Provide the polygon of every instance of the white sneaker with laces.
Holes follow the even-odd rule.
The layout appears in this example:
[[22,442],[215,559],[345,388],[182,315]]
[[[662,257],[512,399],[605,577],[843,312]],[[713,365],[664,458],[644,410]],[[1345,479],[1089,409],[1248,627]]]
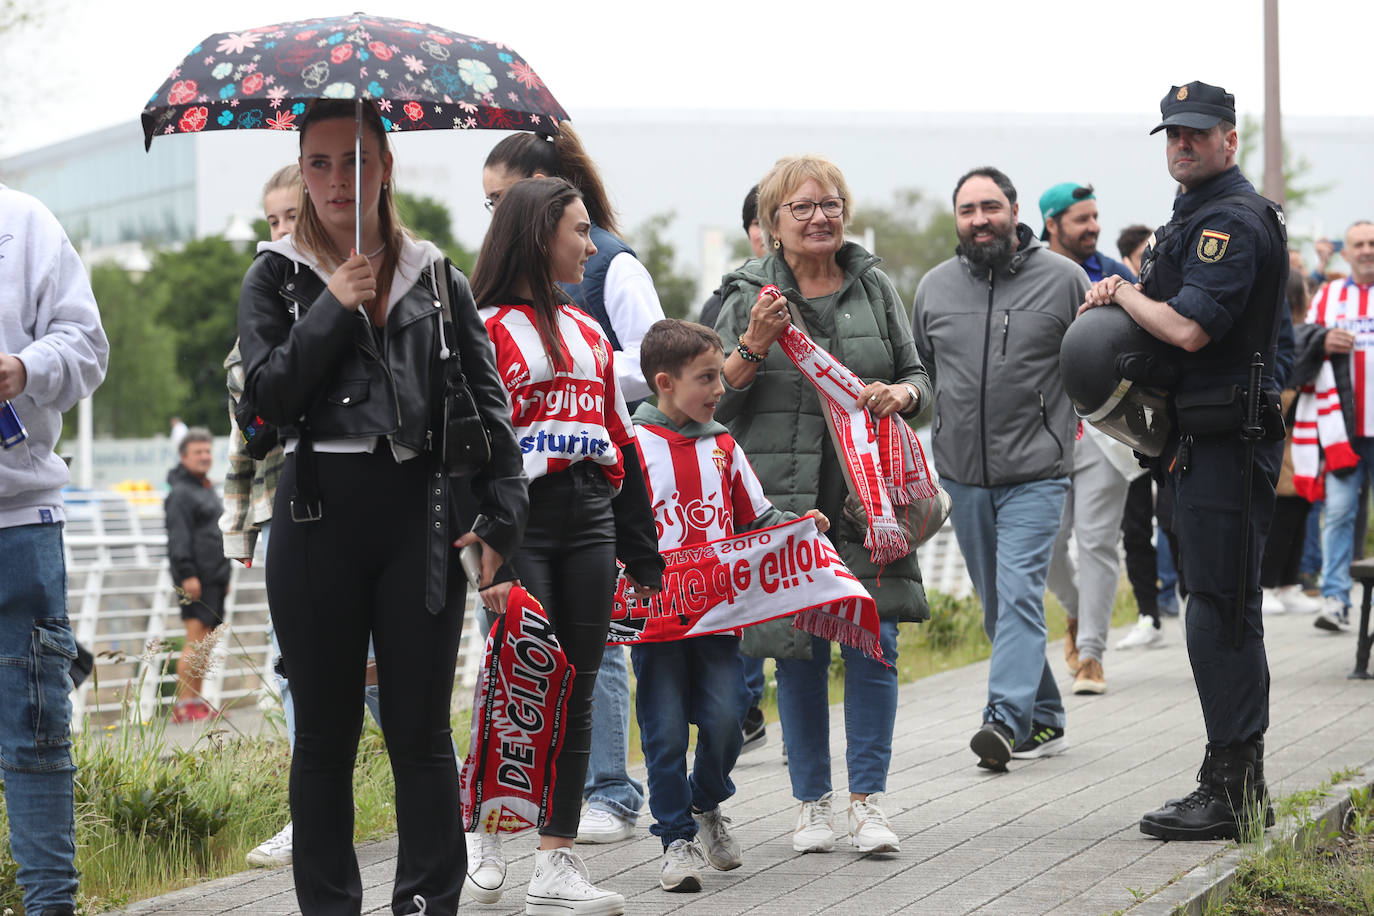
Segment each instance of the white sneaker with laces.
[[1286,586],[1280,586],[1275,592],[1289,614],[1309,614],[1316,613],[1321,607],[1321,602],[1305,594],[1301,585],[1295,584]]
[[700,844],[696,840],[676,839],[665,849],[659,884],[666,892],[698,892],[701,888],[701,873],[705,860]]
[[1321,609],[1317,614],[1313,625],[1319,629],[1332,632],[1344,632],[1350,630],[1349,617],[1349,610],[1342,600],[1334,596],[1327,596],[1322,599]]
[[624,913],[625,903],[623,896],[614,892],[600,889],[591,884],[585,864],[570,848],[560,847],[553,849],[536,851],[533,871],[525,900],[525,913],[529,916],[619,916]]
[[692,815],[699,827],[698,839],[705,859],[716,870],[728,871],[739,867],[742,863],[740,846],[728,829],[731,820],[718,806],[710,811],[700,812],[693,811]]
[[1146,616],[1141,616],[1131,630],[1114,646],[1117,650],[1149,647],[1158,644],[1162,639],[1162,628],[1156,627],[1153,618]]
[[891,830],[887,817],[877,803],[880,793],[873,793],[865,800],[851,802],[848,813],[848,819],[850,842],[860,853],[895,853],[900,851],[898,836]]
[[1286,604],[1282,599],[1277,588],[1262,588],[1262,615],[1275,615],[1287,613],[1288,609]]
[[465,833],[467,848],[467,873],[464,884],[465,896],[484,904],[495,904],[501,899],[506,873],[506,864],[502,848],[502,839],[499,833]]
[[579,822],[577,841],[592,844],[604,844],[617,843],[632,838],[635,831],[635,822],[609,811],[589,807],[583,814]]
[[803,802],[792,840],[794,851],[805,853],[812,852],[828,852],[833,849],[835,838],[832,822],[833,813],[832,808],[833,792],[828,792],[819,799],[808,802]]
[[290,865],[293,860],[293,824],[289,822],[279,833],[255,847],[247,855],[247,862],[251,865],[270,868]]

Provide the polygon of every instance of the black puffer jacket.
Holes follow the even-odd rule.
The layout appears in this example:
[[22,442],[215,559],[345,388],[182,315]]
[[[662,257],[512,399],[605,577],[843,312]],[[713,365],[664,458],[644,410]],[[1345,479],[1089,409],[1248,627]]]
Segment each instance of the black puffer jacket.
[[343,308],[305,256],[286,239],[263,248],[244,278],[239,304],[240,348],[245,367],[245,393],[265,420],[282,428],[285,438],[297,438],[297,425],[304,421],[315,441],[385,436],[399,456],[407,449],[433,461],[430,445],[441,423],[438,402],[443,370],[438,357],[442,341],[458,350],[465,375],[491,438],[491,462],[469,481],[480,512],[487,517],[477,532],[491,548],[508,557],[518,548],[528,508],[527,482],[510,422],[510,409],[495,367],[488,336],[476,312],[468,282],[460,272],[452,271],[449,279],[455,329],[441,336],[441,309],[430,285],[429,270],[438,252],[431,244],[407,241],[393,284],[411,284],[389,310],[384,335],[376,335],[364,311]]
[[165,519],[167,534],[167,552],[175,585],[195,576],[204,584],[219,585],[230,580],[230,561],[224,557],[219,522],[223,504],[213,489],[179,463],[168,473],[167,480],[171,488],[165,502]]

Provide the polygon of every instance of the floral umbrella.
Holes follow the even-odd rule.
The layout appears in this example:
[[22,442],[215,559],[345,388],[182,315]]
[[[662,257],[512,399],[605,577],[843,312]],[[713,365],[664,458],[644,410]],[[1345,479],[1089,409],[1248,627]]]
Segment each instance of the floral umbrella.
[[557,133],[557,123],[569,117],[532,68],[508,46],[463,35],[426,24],[356,13],[350,16],[315,19],[212,35],[194,48],[151,98],[142,115],[146,149],[155,136],[225,129],[295,129],[309,102],[321,98],[370,100],[376,105],[388,131],[483,128]]

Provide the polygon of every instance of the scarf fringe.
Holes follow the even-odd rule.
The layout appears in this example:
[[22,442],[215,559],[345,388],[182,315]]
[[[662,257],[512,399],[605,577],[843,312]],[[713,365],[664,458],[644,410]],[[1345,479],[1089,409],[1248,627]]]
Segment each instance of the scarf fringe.
[[810,608],[794,616],[794,628],[824,639],[857,649],[870,658],[891,666],[883,657],[877,633],[867,630],[862,626],[823,608]]
[[880,567],[885,566],[911,553],[910,544],[898,520],[892,516],[870,516],[870,523],[863,545],[869,550],[874,563]]

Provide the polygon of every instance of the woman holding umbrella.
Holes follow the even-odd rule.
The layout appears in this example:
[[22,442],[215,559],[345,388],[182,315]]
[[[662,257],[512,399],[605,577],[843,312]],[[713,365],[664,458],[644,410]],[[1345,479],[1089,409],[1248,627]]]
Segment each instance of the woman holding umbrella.
[[[436,276],[437,248],[411,238],[397,218],[390,186],[393,164],[381,119],[371,104],[362,105],[361,181],[355,181],[355,104],[323,100],[306,112],[299,136],[304,187],[294,234],[261,252],[244,279],[238,312],[246,395],[264,420],[280,427],[288,455],[278,487],[268,565],[269,603],[294,696],[297,734],[289,789],[295,834],[294,873],[299,907],[309,914],[358,914],[363,894],[353,846],[352,772],[360,728],[368,639],[375,642],[381,702],[395,784],[400,847],[392,899],[394,913],[454,914],[466,869],[457,780],[448,715],[461,622],[464,581],[448,529],[448,475],[430,441],[443,384],[438,354],[455,347],[491,441],[491,460],[469,483],[486,519],[469,539],[482,542],[483,581],[491,584],[503,559],[517,548],[527,506],[526,486],[507,402],[465,279],[457,272]],[[448,282],[454,323],[446,329],[436,305],[439,283]]]

